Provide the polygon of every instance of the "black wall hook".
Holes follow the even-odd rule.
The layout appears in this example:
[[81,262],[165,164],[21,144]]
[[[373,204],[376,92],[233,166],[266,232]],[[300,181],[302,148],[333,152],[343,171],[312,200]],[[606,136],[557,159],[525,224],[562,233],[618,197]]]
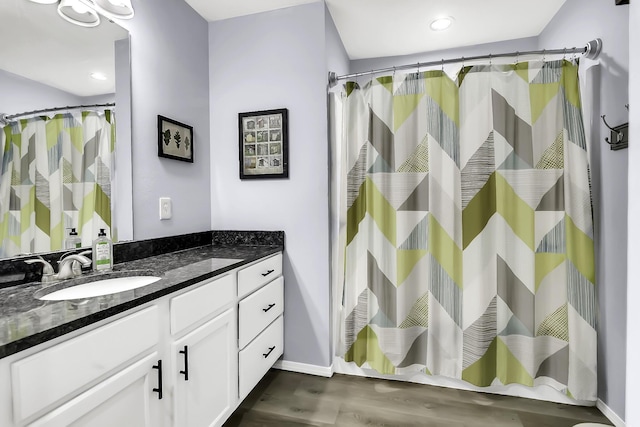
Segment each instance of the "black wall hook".
[[[614,127],[612,127],[608,124],[606,120],[606,115],[602,115],[601,117],[605,125],[611,132],[611,138],[605,138],[605,142],[610,146],[611,150],[618,150],[628,148],[628,122]],[[628,103],[626,106],[628,110]]]

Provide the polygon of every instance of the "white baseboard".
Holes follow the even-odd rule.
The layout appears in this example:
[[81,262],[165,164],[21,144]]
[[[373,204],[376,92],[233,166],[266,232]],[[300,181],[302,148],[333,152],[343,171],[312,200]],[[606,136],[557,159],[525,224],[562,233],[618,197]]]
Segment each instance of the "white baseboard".
[[596,403],[596,406],[603,414],[606,417],[613,423],[615,427],[627,427],[624,421],[599,398]]
[[325,367],[321,366],[307,364],[301,363],[282,360],[277,360],[273,367],[273,368],[281,370],[326,377],[328,378],[333,376],[333,370],[332,366]]

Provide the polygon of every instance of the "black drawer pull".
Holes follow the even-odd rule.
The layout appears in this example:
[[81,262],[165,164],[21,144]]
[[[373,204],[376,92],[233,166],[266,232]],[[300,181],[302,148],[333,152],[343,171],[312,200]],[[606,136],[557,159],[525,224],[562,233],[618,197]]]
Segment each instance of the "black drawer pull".
[[267,272],[265,273],[261,273],[263,277],[265,277],[274,272],[276,270],[270,269],[272,270],[267,270]]
[[162,360],[158,360],[157,364],[152,366],[153,369],[157,369],[158,371],[158,387],[152,389],[153,392],[157,392],[158,394],[158,399],[161,400],[163,396],[162,374]]
[[179,371],[179,373],[184,375],[184,381],[188,381],[189,377],[188,358],[188,346],[185,345],[183,349],[179,351],[179,353],[184,355],[184,370]]
[[271,309],[277,304],[273,303],[268,305],[268,308],[263,308],[263,310],[265,313],[269,311]]
[[275,348],[275,346],[271,347],[270,347],[268,352],[263,354],[264,358],[267,358]]

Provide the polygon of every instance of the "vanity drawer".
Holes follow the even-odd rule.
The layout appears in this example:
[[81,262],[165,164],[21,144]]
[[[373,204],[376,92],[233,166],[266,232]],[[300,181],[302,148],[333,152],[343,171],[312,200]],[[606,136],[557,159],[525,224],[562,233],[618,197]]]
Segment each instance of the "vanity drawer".
[[283,277],[281,276],[275,280],[242,300],[239,304],[239,349],[243,348],[276,318],[283,313],[284,303],[283,287],[284,285]]
[[159,340],[158,324],[159,320],[159,311],[157,306],[153,306],[44,350],[11,364],[11,377],[13,393],[14,419],[17,424],[87,385],[100,378],[157,344]]
[[235,286],[234,275],[229,274],[219,278],[214,278],[201,282],[202,286],[170,299],[171,334],[175,335],[197,322],[205,318],[234,301],[235,293]]
[[253,388],[262,378],[270,368],[283,353],[283,317],[280,316],[264,331],[252,342],[244,349],[239,352],[239,396],[241,400],[245,398]]
[[242,297],[248,294],[282,274],[282,254],[277,254],[277,255],[263,260],[238,272],[238,297]]

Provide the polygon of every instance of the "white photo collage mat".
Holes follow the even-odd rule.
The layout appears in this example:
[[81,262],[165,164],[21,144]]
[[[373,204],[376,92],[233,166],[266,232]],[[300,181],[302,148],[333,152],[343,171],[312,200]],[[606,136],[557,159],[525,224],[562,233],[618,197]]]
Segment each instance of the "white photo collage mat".
[[274,114],[268,115],[248,117],[243,118],[244,165],[245,173],[249,173],[253,170],[261,172],[266,172],[281,173],[283,170],[283,145],[282,114]]

